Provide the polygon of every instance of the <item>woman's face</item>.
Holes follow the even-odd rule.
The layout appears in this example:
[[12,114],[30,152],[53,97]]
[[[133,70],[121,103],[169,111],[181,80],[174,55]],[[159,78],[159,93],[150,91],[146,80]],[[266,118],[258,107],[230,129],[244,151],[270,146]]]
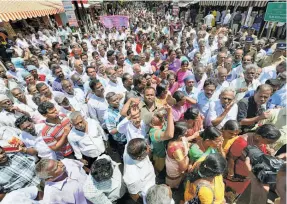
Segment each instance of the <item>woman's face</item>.
[[277,141],[273,139],[269,139],[263,138],[263,137],[259,135],[255,135],[255,140],[257,140],[260,145],[265,144],[265,145],[270,144],[272,144]]
[[224,139],[230,139],[235,137],[238,136],[238,135],[240,131],[238,130],[222,130],[222,134]]
[[222,136],[220,136],[218,137],[213,140],[209,140],[208,142],[208,146],[213,148],[217,148],[221,146],[223,142],[223,140],[224,140]]
[[176,103],[180,106],[183,106],[186,102],[186,100],[184,96],[179,102]]
[[175,82],[175,77],[174,76],[170,76],[168,80],[170,85],[173,85]]

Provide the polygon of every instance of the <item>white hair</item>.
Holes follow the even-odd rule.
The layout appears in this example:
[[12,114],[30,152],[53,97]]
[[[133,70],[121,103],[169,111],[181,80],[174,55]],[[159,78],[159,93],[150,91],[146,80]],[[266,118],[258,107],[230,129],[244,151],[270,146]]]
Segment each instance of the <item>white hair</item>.
[[225,93],[226,92],[233,92],[234,96],[236,95],[236,92],[234,88],[230,87],[227,87],[221,90],[221,94]]
[[244,72],[245,74],[248,70],[252,69],[255,69],[256,72],[258,68],[259,67],[255,64],[249,64],[247,65],[246,66]]
[[82,116],[81,112],[79,111],[75,111],[71,113],[70,112],[69,119],[72,121],[74,121],[77,117]]
[[52,177],[53,176],[50,176],[48,171],[47,170],[51,160],[49,159],[41,159],[37,164],[35,168],[35,171],[38,178],[45,180]]
[[170,204],[172,199],[171,197],[170,199],[169,191],[168,187],[164,185],[154,185],[148,190],[146,198],[147,204]]

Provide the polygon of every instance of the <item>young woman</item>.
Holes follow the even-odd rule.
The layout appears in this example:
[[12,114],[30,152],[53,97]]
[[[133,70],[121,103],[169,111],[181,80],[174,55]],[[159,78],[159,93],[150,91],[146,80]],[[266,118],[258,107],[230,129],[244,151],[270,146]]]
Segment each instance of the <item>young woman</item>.
[[162,80],[160,84],[157,85],[156,90],[156,97],[155,101],[157,106],[163,106],[167,104],[167,98],[169,94],[170,96],[169,90],[168,92],[168,88],[169,84],[167,80]]

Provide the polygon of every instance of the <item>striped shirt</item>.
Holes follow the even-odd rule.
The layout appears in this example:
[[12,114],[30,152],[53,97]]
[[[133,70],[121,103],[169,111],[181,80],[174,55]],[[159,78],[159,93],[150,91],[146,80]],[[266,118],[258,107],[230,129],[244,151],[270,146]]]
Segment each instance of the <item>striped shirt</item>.
[[[56,124],[45,122],[45,126],[42,131],[42,135],[43,139],[48,146],[49,147],[55,146],[57,143],[61,138],[64,132],[64,128],[67,126],[71,125],[70,120],[63,114],[60,115],[61,124]],[[64,145],[63,145],[59,152],[64,156],[66,156],[70,155],[73,151],[73,150],[70,144],[68,142]]]

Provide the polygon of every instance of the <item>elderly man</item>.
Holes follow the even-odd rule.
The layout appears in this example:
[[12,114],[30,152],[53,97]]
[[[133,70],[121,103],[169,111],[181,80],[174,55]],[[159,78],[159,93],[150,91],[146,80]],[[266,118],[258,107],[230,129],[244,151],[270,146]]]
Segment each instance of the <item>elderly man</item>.
[[126,92],[126,90],[123,85],[121,78],[117,77],[116,72],[113,68],[107,68],[106,71],[107,75],[109,79],[109,81],[105,89],[105,95],[110,92],[114,92],[122,96],[122,99],[125,96]]
[[261,76],[260,74],[259,79],[262,84],[266,82],[265,81],[269,79],[273,79],[277,78],[279,74],[285,72],[286,70],[286,61],[282,61],[282,62],[277,65],[278,66],[273,65],[266,67],[265,66],[262,70]]
[[24,70],[19,68],[15,68],[14,64],[11,62],[6,62],[5,65],[8,71],[7,71],[6,75],[11,77],[15,79],[17,81],[23,85],[24,84],[26,83],[23,81],[22,74]]
[[106,136],[103,130],[99,124],[96,120],[90,118],[84,119],[80,112],[76,111],[71,113],[69,117],[73,126],[68,136],[68,140],[72,147],[75,153],[75,157],[89,167],[90,167],[97,157],[101,155],[105,150],[105,145],[103,140],[107,140]]
[[42,159],[37,164],[35,169],[37,176],[41,179],[45,181],[44,193],[43,202],[46,203],[68,203],[83,204],[87,204],[87,202],[82,189],[82,186],[86,179],[83,173],[79,172],[79,168],[82,168],[82,164],[79,162],[71,160],[66,162],[64,161],[51,160],[47,159]]
[[153,166],[148,156],[150,152],[150,148],[145,139],[141,138],[135,138],[130,140],[128,144],[126,149],[127,153],[124,158],[124,173],[123,178],[126,185],[129,193],[133,200],[136,202],[142,197],[145,196],[148,190],[151,186],[155,185],[155,174]]
[[207,76],[205,67],[202,65],[200,65],[194,68],[194,76],[195,80],[194,87],[195,87],[200,91],[202,90],[206,79],[207,79]]
[[17,118],[23,115],[31,116],[30,115],[30,114],[16,106],[14,106],[12,102],[6,95],[0,94],[0,107],[2,110],[0,113],[0,126],[6,126],[15,127],[15,122]]
[[183,86],[180,88],[178,90],[183,92],[185,96],[186,96],[195,100],[197,100],[198,95],[200,91],[195,87],[194,86],[195,80],[194,76],[190,75],[191,76],[187,76],[184,80],[184,86]]
[[67,141],[67,136],[68,136],[71,129],[71,127],[70,120],[63,114],[59,114],[53,103],[49,102],[42,102],[38,107],[38,109],[39,113],[46,117],[45,125],[42,130],[42,135],[43,139],[50,149],[56,152],[62,156],[69,158],[74,158],[73,150],[71,146]]
[[0,184],[1,188],[0,197],[0,201],[2,200],[6,193],[8,193],[14,190],[20,189],[25,187],[38,185],[40,182],[39,178],[36,176],[35,171],[35,159],[31,156],[27,154],[24,154],[20,152],[14,152],[6,153],[4,148],[0,147]]
[[10,97],[11,96],[10,91],[11,90],[14,88],[21,86],[21,85],[15,78],[11,76],[6,74],[7,73],[5,68],[4,67],[0,65],[0,94],[4,94]]
[[61,82],[65,97],[69,100],[69,102],[73,107],[76,111],[81,111],[84,116],[87,117],[89,116],[87,104],[86,106],[86,99],[84,93],[81,89],[77,88],[74,88],[71,81],[65,79],[61,81]]
[[[115,162],[107,155],[103,155],[98,157],[96,161],[92,165],[90,173],[84,184],[83,189],[86,199],[95,204],[110,204],[114,203],[121,198],[122,198],[126,191],[126,189],[119,166],[116,162]],[[107,183],[111,183],[111,185],[107,185]]]
[[71,77],[74,74],[79,74],[81,79],[83,80],[81,81],[85,81],[89,79],[89,78],[85,72],[84,71],[84,66],[82,60],[75,60],[74,63],[74,68],[75,70],[71,73]]
[[242,65],[243,51],[242,49],[236,49],[235,53],[234,54],[234,60],[232,66],[232,68],[235,68]]
[[235,102],[235,90],[232,90],[234,89],[227,87],[229,88],[224,88],[221,92],[219,98],[219,100],[210,102],[209,109],[209,111],[206,118],[206,126],[214,126],[218,128],[219,129],[221,129],[228,120],[235,120],[237,119],[238,107],[236,103]]
[[254,96],[252,96],[248,98],[244,98],[238,102],[238,114],[237,119],[240,123],[242,127],[242,132],[246,132],[253,128],[260,120],[266,119],[269,117],[270,113],[269,111],[266,111],[266,104],[268,101],[272,93],[272,88],[271,86],[267,84],[263,84],[263,85],[258,86],[255,92]]
[[230,86],[229,82],[227,80],[227,75],[228,73],[226,68],[220,67],[217,70],[216,78],[217,84],[217,86],[213,96],[215,99],[219,99],[218,98],[220,94],[223,89]]
[[255,64],[249,64],[251,65],[247,65],[244,71],[244,77],[241,77],[236,79],[231,82],[230,86],[235,89],[236,93],[236,100],[238,101],[242,99],[245,95],[248,92],[246,91],[255,90],[260,84],[260,82],[258,80],[254,79],[257,69],[257,65]]
[[207,64],[211,57],[211,52],[205,48],[205,45],[206,43],[204,39],[200,39],[198,43],[199,49],[195,49],[191,52],[188,55],[189,59],[193,60],[194,56],[197,51],[201,54],[201,58],[200,62],[204,65],[208,65]]
[[133,83],[133,79],[132,75],[128,73],[124,73],[122,77],[122,81],[123,85],[127,92],[128,92],[132,90]]
[[105,90],[102,84],[99,80],[98,80],[95,79],[90,82],[90,87],[92,91],[89,100],[87,104],[88,106],[88,110],[91,117],[99,122],[103,128],[106,128],[104,121],[104,117],[105,113],[108,108],[108,104],[106,100],[105,99],[104,94]]
[[[37,110],[37,105],[32,101],[32,97],[31,95],[27,95],[19,88],[14,88],[10,90],[14,98],[18,99],[17,100],[16,104],[17,104],[21,107],[19,108],[24,107],[21,109],[24,109],[29,112],[33,112],[33,111]],[[30,109],[32,110],[29,110]]]
[[151,187],[148,191],[146,196],[146,200],[147,204],[173,204],[175,203],[172,197],[172,192],[170,187],[164,184],[160,185],[155,185]]

